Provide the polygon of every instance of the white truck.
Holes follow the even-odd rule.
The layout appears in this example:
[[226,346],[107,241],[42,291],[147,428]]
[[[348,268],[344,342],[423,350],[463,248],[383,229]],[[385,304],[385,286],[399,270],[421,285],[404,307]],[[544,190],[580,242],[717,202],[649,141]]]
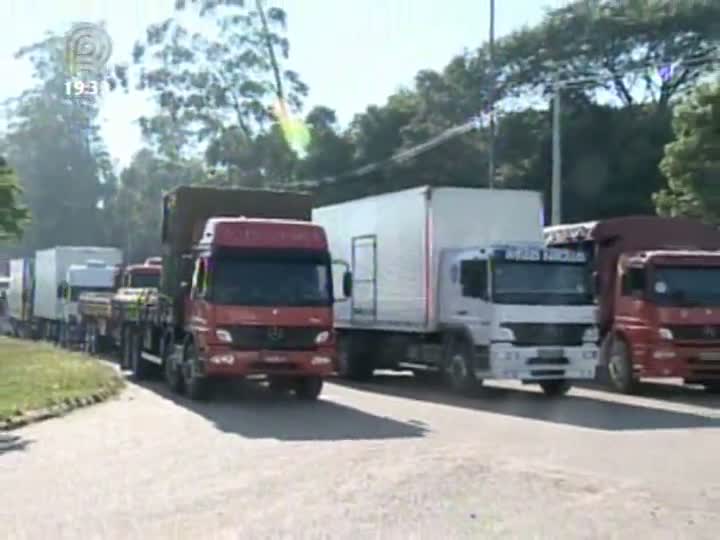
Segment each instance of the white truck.
[[589,270],[585,255],[562,249],[546,249],[543,240],[543,211],[541,195],[532,191],[437,187],[422,187],[360,199],[315,209],[312,218],[327,231],[331,253],[337,263],[334,268],[334,289],[348,295],[336,300],[335,317],[338,340],[338,371],[341,376],[358,379],[369,378],[376,369],[408,369],[418,373],[441,373],[455,390],[466,393],[487,379],[512,379],[539,384],[547,395],[564,395],[573,379],[593,379],[598,360],[597,333]]
[[34,273],[34,262],[32,258],[19,258],[10,260],[10,281],[7,293],[7,306],[11,333],[17,337],[29,338],[36,337],[33,324],[33,308],[32,303],[33,299]]
[[33,309],[33,314],[41,336],[49,340],[67,342],[69,328],[74,328],[78,322],[77,309],[77,299],[82,292],[113,289],[113,279],[107,283],[105,267],[114,267],[122,264],[122,251],[116,248],[102,247],[57,247],[36,252],[35,263],[35,283]]

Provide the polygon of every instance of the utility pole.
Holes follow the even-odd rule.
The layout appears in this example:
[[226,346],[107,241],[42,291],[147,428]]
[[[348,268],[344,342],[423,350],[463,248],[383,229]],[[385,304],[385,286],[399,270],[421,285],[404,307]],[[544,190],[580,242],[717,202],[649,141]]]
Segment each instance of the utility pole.
[[560,224],[562,219],[561,206],[561,127],[560,123],[561,119],[561,87],[559,83],[555,83],[554,88],[553,102],[552,131],[552,173],[551,202],[551,224],[554,225]]
[[489,101],[490,117],[489,122],[490,134],[490,138],[488,154],[489,160],[489,186],[492,190],[494,186],[495,176],[495,93],[496,77],[494,61],[495,7],[495,0],[490,0],[489,48],[490,72],[490,97]]

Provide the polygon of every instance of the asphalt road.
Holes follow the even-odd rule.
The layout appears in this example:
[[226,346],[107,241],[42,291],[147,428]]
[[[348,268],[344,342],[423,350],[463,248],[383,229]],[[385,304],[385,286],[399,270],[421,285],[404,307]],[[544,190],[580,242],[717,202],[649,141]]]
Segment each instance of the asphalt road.
[[720,398],[675,386],[648,385],[640,397],[622,397],[591,389],[575,389],[565,398],[550,401],[532,387],[497,385],[475,399],[460,398],[409,377],[385,376],[365,385],[328,384],[320,403],[299,403],[253,387],[227,392],[212,403],[197,404],[169,395],[160,383],[132,385],[116,400],[0,436],[0,538],[6,539],[305,538],[399,539],[542,538],[716,539],[720,528]]

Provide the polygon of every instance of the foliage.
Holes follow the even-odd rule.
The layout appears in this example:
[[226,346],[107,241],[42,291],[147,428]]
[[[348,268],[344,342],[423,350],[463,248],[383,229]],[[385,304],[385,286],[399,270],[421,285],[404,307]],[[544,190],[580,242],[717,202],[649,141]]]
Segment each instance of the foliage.
[[35,218],[25,232],[22,244],[26,251],[70,243],[97,244],[109,241],[103,206],[114,191],[114,177],[109,155],[100,137],[97,122],[97,105],[92,102],[67,97],[65,87],[66,75],[62,37],[49,35],[45,40],[21,49],[17,54],[18,58],[29,58],[35,69],[36,85],[8,104],[12,121],[2,143],[8,161],[18,175],[23,192],[23,199]]
[[714,84],[702,84],[685,102],[676,108],[673,124],[675,140],[665,147],[665,154],[660,166],[668,181],[667,187],[659,191],[654,198],[658,211],[665,215],[683,215],[696,217],[715,223],[720,223],[720,81]]
[[0,157],[0,239],[11,237],[19,238],[22,233],[23,227],[29,219],[29,213],[27,209],[19,203],[19,198],[21,191],[14,173],[8,166],[5,158]]

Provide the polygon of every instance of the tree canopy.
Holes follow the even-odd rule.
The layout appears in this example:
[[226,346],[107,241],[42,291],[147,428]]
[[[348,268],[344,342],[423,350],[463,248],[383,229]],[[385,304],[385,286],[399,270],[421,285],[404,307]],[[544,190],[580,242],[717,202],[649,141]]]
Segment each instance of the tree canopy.
[[29,212],[19,201],[20,189],[17,180],[13,171],[9,168],[5,158],[0,157],[0,239],[17,238],[21,236],[23,228],[29,217]]
[[665,153],[660,165],[662,171],[668,180],[668,186],[656,194],[655,201],[659,212],[665,215],[687,215],[720,224],[720,82],[704,84],[698,87],[687,100],[676,108],[673,123],[675,140],[665,146]]
[[186,183],[311,189],[321,204],[423,184],[487,187],[490,135],[485,127],[452,137],[428,151],[398,162],[387,159],[487,113],[491,98],[497,102],[496,169],[495,187],[541,190],[549,203],[552,162],[552,97],[556,83],[561,82],[561,104],[563,221],[649,213],[691,214],[716,221],[719,212],[713,178],[717,178],[717,89],[702,83],[719,64],[715,55],[720,42],[720,3],[691,0],[579,0],[548,12],[541,22],[496,40],[494,64],[486,43],[458,54],[441,70],[423,70],[385,102],[358,112],[347,126],[339,125],[331,103],[303,110],[309,90],[300,74],[286,68],[292,51],[286,32],[291,19],[281,8],[257,0],[178,0],[173,16],[140,34],[131,59],[114,67],[109,82],[116,89],[149,91],[156,105],[154,114],[139,120],[145,146],[117,175],[98,131],[97,105],[64,97],[60,37],[52,36],[17,53],[34,63],[38,84],[11,103],[13,122],[2,140],[3,150],[21,180],[22,200],[36,216],[22,242],[27,250],[62,243],[104,242],[124,247],[134,261],[157,254],[161,191]]

